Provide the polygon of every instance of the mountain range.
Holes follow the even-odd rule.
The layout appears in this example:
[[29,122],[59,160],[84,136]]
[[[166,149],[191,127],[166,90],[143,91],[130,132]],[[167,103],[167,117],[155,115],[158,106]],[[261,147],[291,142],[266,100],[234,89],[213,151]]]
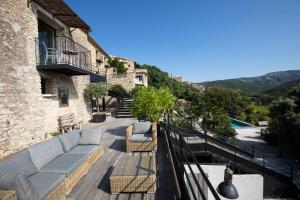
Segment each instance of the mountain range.
[[277,87],[282,89],[286,89],[292,85],[298,84],[300,81],[300,70],[290,70],[286,71],[282,71],[272,72],[261,76],[253,77],[245,77],[233,79],[220,80],[204,82],[200,83],[194,83],[197,85],[203,85],[206,87],[214,86],[215,87],[227,88],[237,90],[243,93],[255,93],[265,91],[269,91],[269,93],[272,93],[277,92]]

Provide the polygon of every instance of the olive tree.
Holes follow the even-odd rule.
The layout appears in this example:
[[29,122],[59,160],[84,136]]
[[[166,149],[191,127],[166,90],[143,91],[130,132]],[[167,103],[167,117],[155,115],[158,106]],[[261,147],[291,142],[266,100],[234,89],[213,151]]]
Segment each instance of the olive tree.
[[99,99],[105,97],[107,94],[107,88],[105,83],[89,83],[85,89],[85,94],[87,95],[91,98],[96,100],[97,112],[98,113],[100,112],[99,107]]

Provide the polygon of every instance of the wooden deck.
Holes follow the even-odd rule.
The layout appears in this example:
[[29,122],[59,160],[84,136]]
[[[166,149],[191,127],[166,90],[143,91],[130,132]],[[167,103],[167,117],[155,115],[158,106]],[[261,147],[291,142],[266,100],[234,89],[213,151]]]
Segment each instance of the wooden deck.
[[[166,146],[162,136],[158,137],[158,153],[125,153],[125,143],[124,138],[126,126],[133,120],[127,119],[114,119],[100,125],[104,135],[103,140],[105,144],[105,153],[96,163],[90,171],[81,179],[68,196],[68,200],[126,200],[164,200],[175,199],[175,193],[173,190],[174,186],[174,182],[168,162]],[[125,156],[137,156],[139,155],[152,155],[156,156],[157,164],[157,178],[158,180],[156,193],[152,194],[142,193],[124,193],[113,195],[110,194],[109,177],[112,172],[113,167],[118,159]],[[94,128],[99,125],[93,124]]]

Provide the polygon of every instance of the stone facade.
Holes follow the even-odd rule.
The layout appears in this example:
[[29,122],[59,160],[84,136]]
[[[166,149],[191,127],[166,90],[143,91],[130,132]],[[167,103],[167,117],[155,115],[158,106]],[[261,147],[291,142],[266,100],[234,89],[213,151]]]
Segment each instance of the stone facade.
[[119,75],[115,74],[111,75],[107,75],[107,83],[110,85],[122,85],[128,92],[132,90],[135,86],[135,73],[127,73],[125,74],[121,74]]
[[106,73],[106,66],[110,65],[108,63],[109,56],[99,45],[92,37],[88,35],[89,49],[91,50],[92,58],[92,64],[93,72],[97,74],[104,75],[105,77]]
[[[39,72],[36,68],[36,63],[35,40],[38,36],[38,17],[37,6],[32,2],[28,7],[27,0],[21,0],[17,2],[9,0],[1,0],[0,15],[0,65],[1,69],[0,74],[0,159],[31,144],[44,140],[46,133],[57,131],[58,127],[58,116],[65,113],[73,112],[77,118],[82,118],[86,123],[90,118],[90,103],[84,97],[83,91],[85,87],[90,81],[89,76],[70,76],[47,72]],[[58,87],[63,87],[68,89],[69,95],[69,107],[60,107],[58,102]],[[41,78],[44,78],[50,82],[47,89],[49,94],[42,94],[41,89]],[[77,38],[80,42],[84,43],[83,39]],[[66,32],[62,28],[59,32]],[[77,36],[73,35],[74,39]]]
[[108,68],[106,72],[107,78],[107,83],[111,85],[122,85],[127,91],[131,91],[136,85],[148,87],[147,69],[136,69],[135,66],[135,61],[125,58],[113,56],[110,57],[114,58],[117,58],[124,62],[127,70],[128,71],[124,74],[117,74],[117,72],[112,68]]
[[114,56],[110,56],[113,58],[117,58],[121,61],[124,62],[125,68],[127,69],[127,73],[134,73],[135,69],[135,61],[127,58],[120,57]]

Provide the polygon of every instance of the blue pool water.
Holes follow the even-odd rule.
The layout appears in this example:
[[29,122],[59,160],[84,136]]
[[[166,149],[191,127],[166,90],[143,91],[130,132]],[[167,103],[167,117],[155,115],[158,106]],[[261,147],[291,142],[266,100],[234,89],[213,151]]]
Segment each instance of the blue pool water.
[[241,128],[254,127],[252,125],[245,123],[242,122],[234,119],[232,119],[231,122],[231,127],[235,129],[237,128]]

